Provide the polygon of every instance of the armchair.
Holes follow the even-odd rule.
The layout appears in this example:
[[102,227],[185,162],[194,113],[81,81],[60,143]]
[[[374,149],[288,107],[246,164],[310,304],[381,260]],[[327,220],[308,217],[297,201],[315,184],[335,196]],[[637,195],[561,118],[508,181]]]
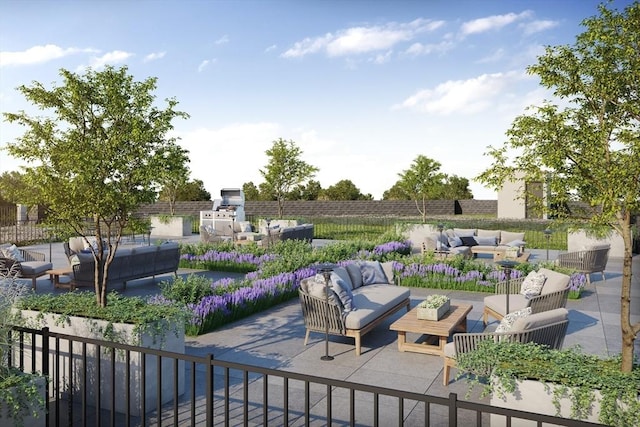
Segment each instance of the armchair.
[[590,285],[590,274],[593,273],[600,272],[604,281],[605,279],[604,271],[609,258],[610,244],[603,244],[601,245],[596,245],[588,249],[584,250],[559,254],[557,261],[557,265],[563,267],[573,269],[586,275],[587,281]]
[[570,287],[569,285],[570,277],[564,274],[543,268],[538,271],[546,276],[546,280],[539,295],[531,297],[528,300],[524,295],[520,293],[521,287],[525,277],[514,279],[496,284],[495,289],[495,294],[484,298],[483,323],[486,326],[488,322],[488,317],[491,316],[500,321],[506,314],[506,298],[508,293],[509,303],[509,309],[511,312],[530,307],[533,314],[566,306]]
[[[15,246],[8,246],[0,251],[0,270],[7,271],[17,267],[20,278],[30,278],[32,281],[32,288],[36,290],[36,279],[41,276],[48,274],[47,271],[53,268],[52,263],[45,261],[45,255],[41,253],[30,251],[23,249],[15,248]],[[12,252],[10,248],[14,248]],[[20,253],[12,253],[17,251]]]
[[480,342],[487,340],[492,340],[498,342],[514,342],[527,343],[531,342],[548,346],[553,349],[560,349],[563,344],[569,322],[568,317],[568,311],[564,308],[560,308],[530,315],[516,320],[509,332],[460,333],[454,334],[452,342],[446,344],[444,350],[444,357],[443,383],[446,387],[449,383],[450,369],[456,366],[456,359],[457,355],[475,350]]

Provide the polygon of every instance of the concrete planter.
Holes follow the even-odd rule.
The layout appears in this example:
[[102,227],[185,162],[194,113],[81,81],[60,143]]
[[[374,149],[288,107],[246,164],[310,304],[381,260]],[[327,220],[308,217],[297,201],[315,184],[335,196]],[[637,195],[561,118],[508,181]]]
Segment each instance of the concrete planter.
[[[44,405],[38,405],[36,401],[24,409],[24,413],[29,415],[22,418],[22,425],[32,427],[40,427],[46,425],[46,414]],[[0,427],[12,427],[16,425],[18,420],[9,417],[9,415],[6,404],[0,400]],[[38,394],[42,396],[43,402],[46,397],[45,394],[45,389],[46,379],[43,377],[36,377],[33,379],[38,390]],[[35,408],[36,410],[37,416],[33,416],[32,413]]]
[[176,216],[168,217],[150,216],[151,224],[151,237],[175,237],[190,236],[192,233],[192,218],[190,217]]
[[[113,394],[115,398],[115,410],[120,413],[126,413],[128,402],[130,414],[134,416],[140,416],[142,411],[143,385],[145,412],[156,410],[159,392],[162,396],[161,405],[173,400],[173,359],[164,358],[160,367],[162,374],[162,383],[158,385],[158,359],[154,356],[147,356],[143,370],[143,356],[136,352],[129,352],[128,359],[124,350],[115,350],[115,390],[111,390],[112,364],[111,351],[102,348],[99,355],[95,345],[86,344],[86,387],[83,383],[83,343],[75,342],[70,346],[68,341],[60,340],[59,374],[52,378],[52,382],[58,377],[61,394],[66,398],[70,393],[78,402],[85,401],[91,406],[96,406],[97,385],[95,376],[99,366],[100,378],[100,407],[111,408]],[[66,320],[57,314],[43,314],[36,311],[22,310],[22,316],[30,327],[37,328],[48,327],[50,332],[95,339],[105,339],[102,333],[108,325],[107,321],[70,316]],[[182,325],[176,329],[170,325],[163,326],[164,336],[152,337],[148,333],[138,334],[134,331],[135,324],[114,323],[113,331],[119,342],[142,347],[158,349],[179,353],[185,353],[184,336],[184,329]],[[184,394],[185,380],[185,368],[184,361],[178,361],[178,395]],[[36,343],[36,371],[42,371],[42,340],[38,335]],[[53,351],[56,347],[55,338],[50,338],[50,348],[49,365],[52,369],[56,365]],[[126,392],[126,369],[129,369],[129,400],[125,400]],[[26,361],[34,357],[29,349],[24,351]],[[74,356],[70,367],[69,355]],[[32,365],[30,361],[26,365]]]
[[418,306],[417,313],[417,318],[421,320],[426,320],[437,321],[441,319],[450,309],[450,300],[447,300],[444,304],[437,308],[430,308],[422,307]]
[[[490,404],[493,406],[518,410],[566,418],[571,418],[571,402],[569,398],[561,398],[560,403],[561,407],[559,416],[553,402],[553,393],[555,386],[551,384],[547,386],[542,382],[531,380],[525,380],[523,381],[518,381],[514,393],[506,394],[504,399],[498,397],[492,394]],[[596,390],[594,400],[586,418],[580,420],[597,423],[600,413],[600,408],[601,394]],[[493,414],[490,417],[490,423],[491,427],[499,427],[506,426],[506,417]],[[534,421],[512,418],[511,422],[512,427],[525,427],[538,425]],[[555,424],[542,423],[543,426],[550,426]]]

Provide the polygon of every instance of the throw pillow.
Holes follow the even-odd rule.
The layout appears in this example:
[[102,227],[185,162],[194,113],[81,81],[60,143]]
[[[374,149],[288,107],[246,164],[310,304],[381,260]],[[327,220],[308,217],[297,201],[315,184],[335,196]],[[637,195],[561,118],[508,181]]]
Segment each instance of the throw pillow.
[[347,272],[350,278],[353,289],[359,288],[363,283],[362,277],[362,273],[359,266],[355,263],[351,263],[346,265]]
[[9,247],[5,249],[5,254],[11,259],[18,262],[24,262],[24,258],[23,258],[22,254],[15,244],[14,244]]
[[526,245],[526,242],[522,240],[514,240],[507,243],[506,242],[506,246],[515,247],[522,247]]
[[350,285],[346,284],[342,278],[336,273],[331,273],[331,286],[333,291],[338,297],[342,305],[344,311],[347,312],[355,309],[353,302],[353,295],[351,290]]
[[382,268],[381,264],[377,261],[366,261],[358,263],[361,271],[362,275],[363,285],[369,285],[379,283],[389,283],[388,279]]
[[[321,274],[317,274],[314,279],[308,283],[308,291],[309,295],[319,298],[324,300],[326,297],[325,292],[326,286],[324,276]],[[338,297],[333,290],[330,282],[329,285],[328,294],[329,303],[332,304],[341,306],[341,303]]]
[[449,247],[456,247],[464,245],[462,243],[462,239],[456,236],[452,236],[454,237],[449,237],[448,241],[449,245]]
[[461,236],[460,238],[463,246],[477,246],[478,244],[475,239],[474,237],[468,236]]
[[525,278],[521,285],[520,294],[524,295],[526,299],[531,299],[532,297],[540,295],[541,291],[546,280],[546,276],[543,274],[535,271],[531,271]]
[[495,332],[509,332],[512,327],[514,322],[519,318],[526,317],[531,314],[531,309],[532,308],[528,307],[505,315],[496,329]]

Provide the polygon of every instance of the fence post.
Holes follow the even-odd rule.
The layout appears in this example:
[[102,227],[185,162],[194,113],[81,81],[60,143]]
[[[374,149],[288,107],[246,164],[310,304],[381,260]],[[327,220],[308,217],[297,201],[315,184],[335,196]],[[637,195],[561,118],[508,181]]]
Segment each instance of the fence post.
[[[213,377],[214,373],[213,364],[213,354],[209,354],[206,358],[207,365],[205,370],[206,374],[206,385],[205,389],[206,403],[206,425],[209,427],[213,427],[214,423],[213,402],[213,390],[214,382]],[[225,414],[226,421],[228,424],[228,414]]]

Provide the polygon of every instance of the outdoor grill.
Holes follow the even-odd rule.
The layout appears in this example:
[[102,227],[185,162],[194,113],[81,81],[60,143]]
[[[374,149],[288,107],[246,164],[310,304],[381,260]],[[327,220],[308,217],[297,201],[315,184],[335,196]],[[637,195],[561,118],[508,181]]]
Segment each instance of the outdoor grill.
[[201,221],[201,225],[212,226],[215,231],[215,234],[225,236],[233,236],[234,221],[245,221],[245,215],[244,206],[245,200],[243,190],[235,188],[223,188],[221,191],[221,198],[214,199],[212,211],[200,211]]

